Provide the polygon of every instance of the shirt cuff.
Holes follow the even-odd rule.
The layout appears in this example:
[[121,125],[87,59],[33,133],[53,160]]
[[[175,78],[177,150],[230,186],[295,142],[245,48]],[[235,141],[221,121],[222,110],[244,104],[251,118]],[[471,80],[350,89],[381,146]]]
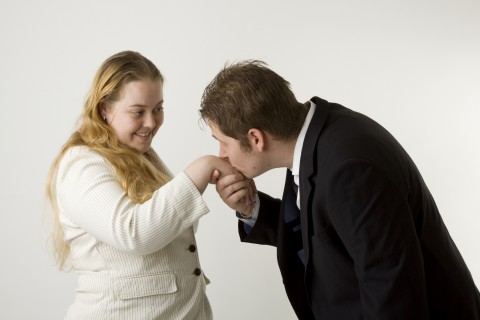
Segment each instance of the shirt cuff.
[[252,213],[251,217],[247,218],[242,218],[240,214],[237,211],[237,214],[236,214],[239,219],[240,220],[246,224],[252,227],[255,225],[257,219],[259,214],[260,200],[257,192],[255,195],[255,201],[254,206],[252,209]]

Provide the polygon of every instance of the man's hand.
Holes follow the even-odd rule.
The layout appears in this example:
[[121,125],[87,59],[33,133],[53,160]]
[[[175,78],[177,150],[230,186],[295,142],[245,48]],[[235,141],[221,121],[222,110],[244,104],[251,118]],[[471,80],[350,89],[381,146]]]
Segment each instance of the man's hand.
[[236,173],[220,176],[219,172],[215,170],[212,175],[210,183],[216,183],[216,190],[221,198],[229,207],[245,216],[249,216],[255,204],[256,194],[256,187],[253,179],[249,179],[245,177],[240,173]]

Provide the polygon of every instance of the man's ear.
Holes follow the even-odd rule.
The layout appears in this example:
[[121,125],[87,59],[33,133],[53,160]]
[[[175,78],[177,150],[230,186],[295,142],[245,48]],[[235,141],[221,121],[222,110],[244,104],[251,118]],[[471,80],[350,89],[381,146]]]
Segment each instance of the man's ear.
[[253,128],[252,128],[248,131],[247,135],[249,142],[253,149],[260,152],[265,150],[266,144],[267,143],[266,139],[267,137],[265,132],[259,129]]

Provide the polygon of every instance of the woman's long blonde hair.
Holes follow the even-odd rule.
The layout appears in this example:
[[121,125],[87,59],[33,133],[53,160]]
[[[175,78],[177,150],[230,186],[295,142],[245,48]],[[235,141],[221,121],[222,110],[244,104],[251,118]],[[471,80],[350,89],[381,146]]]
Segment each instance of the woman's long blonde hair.
[[166,183],[170,178],[158,165],[158,159],[154,151],[150,150],[143,154],[127,146],[120,144],[113,130],[102,118],[100,112],[101,106],[106,106],[120,99],[121,92],[125,84],[131,81],[146,79],[163,82],[163,77],[157,67],[149,60],[137,52],[123,51],[110,57],[102,63],[94,78],[90,91],[84,104],[83,111],[79,124],[79,128],[69,138],[54,161],[47,178],[47,196],[53,212],[53,230],[51,238],[53,247],[53,253],[61,270],[70,254],[70,247],[64,240],[64,233],[59,221],[59,214],[55,188],[57,171],[61,159],[68,149],[75,146],[86,146],[102,156],[115,168],[118,181],[127,195],[133,202],[142,203],[151,198],[153,192]]

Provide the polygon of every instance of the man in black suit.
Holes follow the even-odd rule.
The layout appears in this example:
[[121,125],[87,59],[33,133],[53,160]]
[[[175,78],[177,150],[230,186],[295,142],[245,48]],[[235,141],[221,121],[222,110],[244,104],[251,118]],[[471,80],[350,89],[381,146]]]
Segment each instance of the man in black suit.
[[[299,319],[480,319],[480,296],[465,262],[450,236],[431,195],[412,159],[390,133],[370,118],[337,104],[315,97],[306,103],[298,103],[287,81],[258,61],[246,61],[224,67],[206,88],[202,100],[200,114],[212,130],[212,134],[220,143],[220,156],[227,158],[241,174],[229,175],[217,181],[217,191],[225,202],[237,212],[241,241],[276,246],[278,262],[288,297]],[[271,169],[287,167],[284,193],[281,201],[259,191],[251,201],[248,191],[255,188],[253,178]]]

